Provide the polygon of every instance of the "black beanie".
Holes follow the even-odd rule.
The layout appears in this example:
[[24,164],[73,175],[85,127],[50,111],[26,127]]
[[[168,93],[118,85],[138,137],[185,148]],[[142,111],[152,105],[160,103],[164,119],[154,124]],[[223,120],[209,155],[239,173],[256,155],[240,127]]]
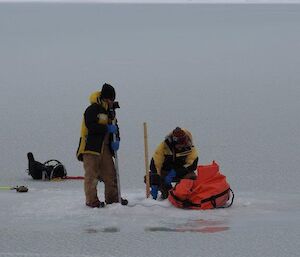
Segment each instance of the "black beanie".
[[115,89],[109,84],[105,83],[102,87],[101,92],[101,98],[104,99],[108,99],[115,100],[116,92],[115,94]]

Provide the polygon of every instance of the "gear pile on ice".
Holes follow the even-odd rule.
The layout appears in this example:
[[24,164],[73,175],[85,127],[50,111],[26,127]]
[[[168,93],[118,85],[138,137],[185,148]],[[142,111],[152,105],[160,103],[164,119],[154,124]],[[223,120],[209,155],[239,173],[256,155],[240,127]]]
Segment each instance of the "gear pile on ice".
[[28,173],[33,179],[40,180],[50,180],[56,178],[63,178],[67,176],[67,174],[66,170],[64,166],[60,161],[53,159],[47,161],[43,163],[41,163],[35,160],[33,155],[30,151],[27,155],[28,159]]

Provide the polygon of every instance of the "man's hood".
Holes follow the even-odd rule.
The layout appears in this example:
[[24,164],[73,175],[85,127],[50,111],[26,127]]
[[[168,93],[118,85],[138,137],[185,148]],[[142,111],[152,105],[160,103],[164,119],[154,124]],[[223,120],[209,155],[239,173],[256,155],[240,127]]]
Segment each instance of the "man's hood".
[[98,103],[96,104],[100,104],[100,101],[101,91],[98,91],[94,92],[91,94],[89,99],[91,104]]

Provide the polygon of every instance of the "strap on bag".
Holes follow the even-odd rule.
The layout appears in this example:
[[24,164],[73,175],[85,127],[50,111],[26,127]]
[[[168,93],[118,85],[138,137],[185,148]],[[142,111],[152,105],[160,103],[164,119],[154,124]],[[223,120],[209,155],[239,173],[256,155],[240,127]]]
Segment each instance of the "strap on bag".
[[[232,206],[234,198],[234,194],[231,188],[230,188],[219,194],[211,196],[211,197],[201,200],[200,204],[194,203],[193,203],[190,201],[186,200],[182,200],[175,195],[172,190],[169,192],[176,201],[180,204],[181,204],[182,208],[189,209],[187,208],[194,207],[201,208],[201,206],[202,204],[210,201],[212,203],[213,207],[217,209],[220,208],[228,208],[231,206]],[[216,204],[216,199],[228,193],[228,191],[230,191],[232,195],[230,203],[228,205],[217,207]]]

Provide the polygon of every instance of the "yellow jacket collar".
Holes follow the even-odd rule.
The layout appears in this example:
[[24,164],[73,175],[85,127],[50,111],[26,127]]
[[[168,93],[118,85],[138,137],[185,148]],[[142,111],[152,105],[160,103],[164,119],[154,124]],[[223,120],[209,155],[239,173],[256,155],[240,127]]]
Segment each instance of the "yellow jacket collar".
[[97,103],[98,104],[102,105],[104,109],[105,107],[106,111],[108,108],[108,104],[102,100],[101,99],[101,91],[98,91],[94,92],[91,94],[89,99],[91,104]]

